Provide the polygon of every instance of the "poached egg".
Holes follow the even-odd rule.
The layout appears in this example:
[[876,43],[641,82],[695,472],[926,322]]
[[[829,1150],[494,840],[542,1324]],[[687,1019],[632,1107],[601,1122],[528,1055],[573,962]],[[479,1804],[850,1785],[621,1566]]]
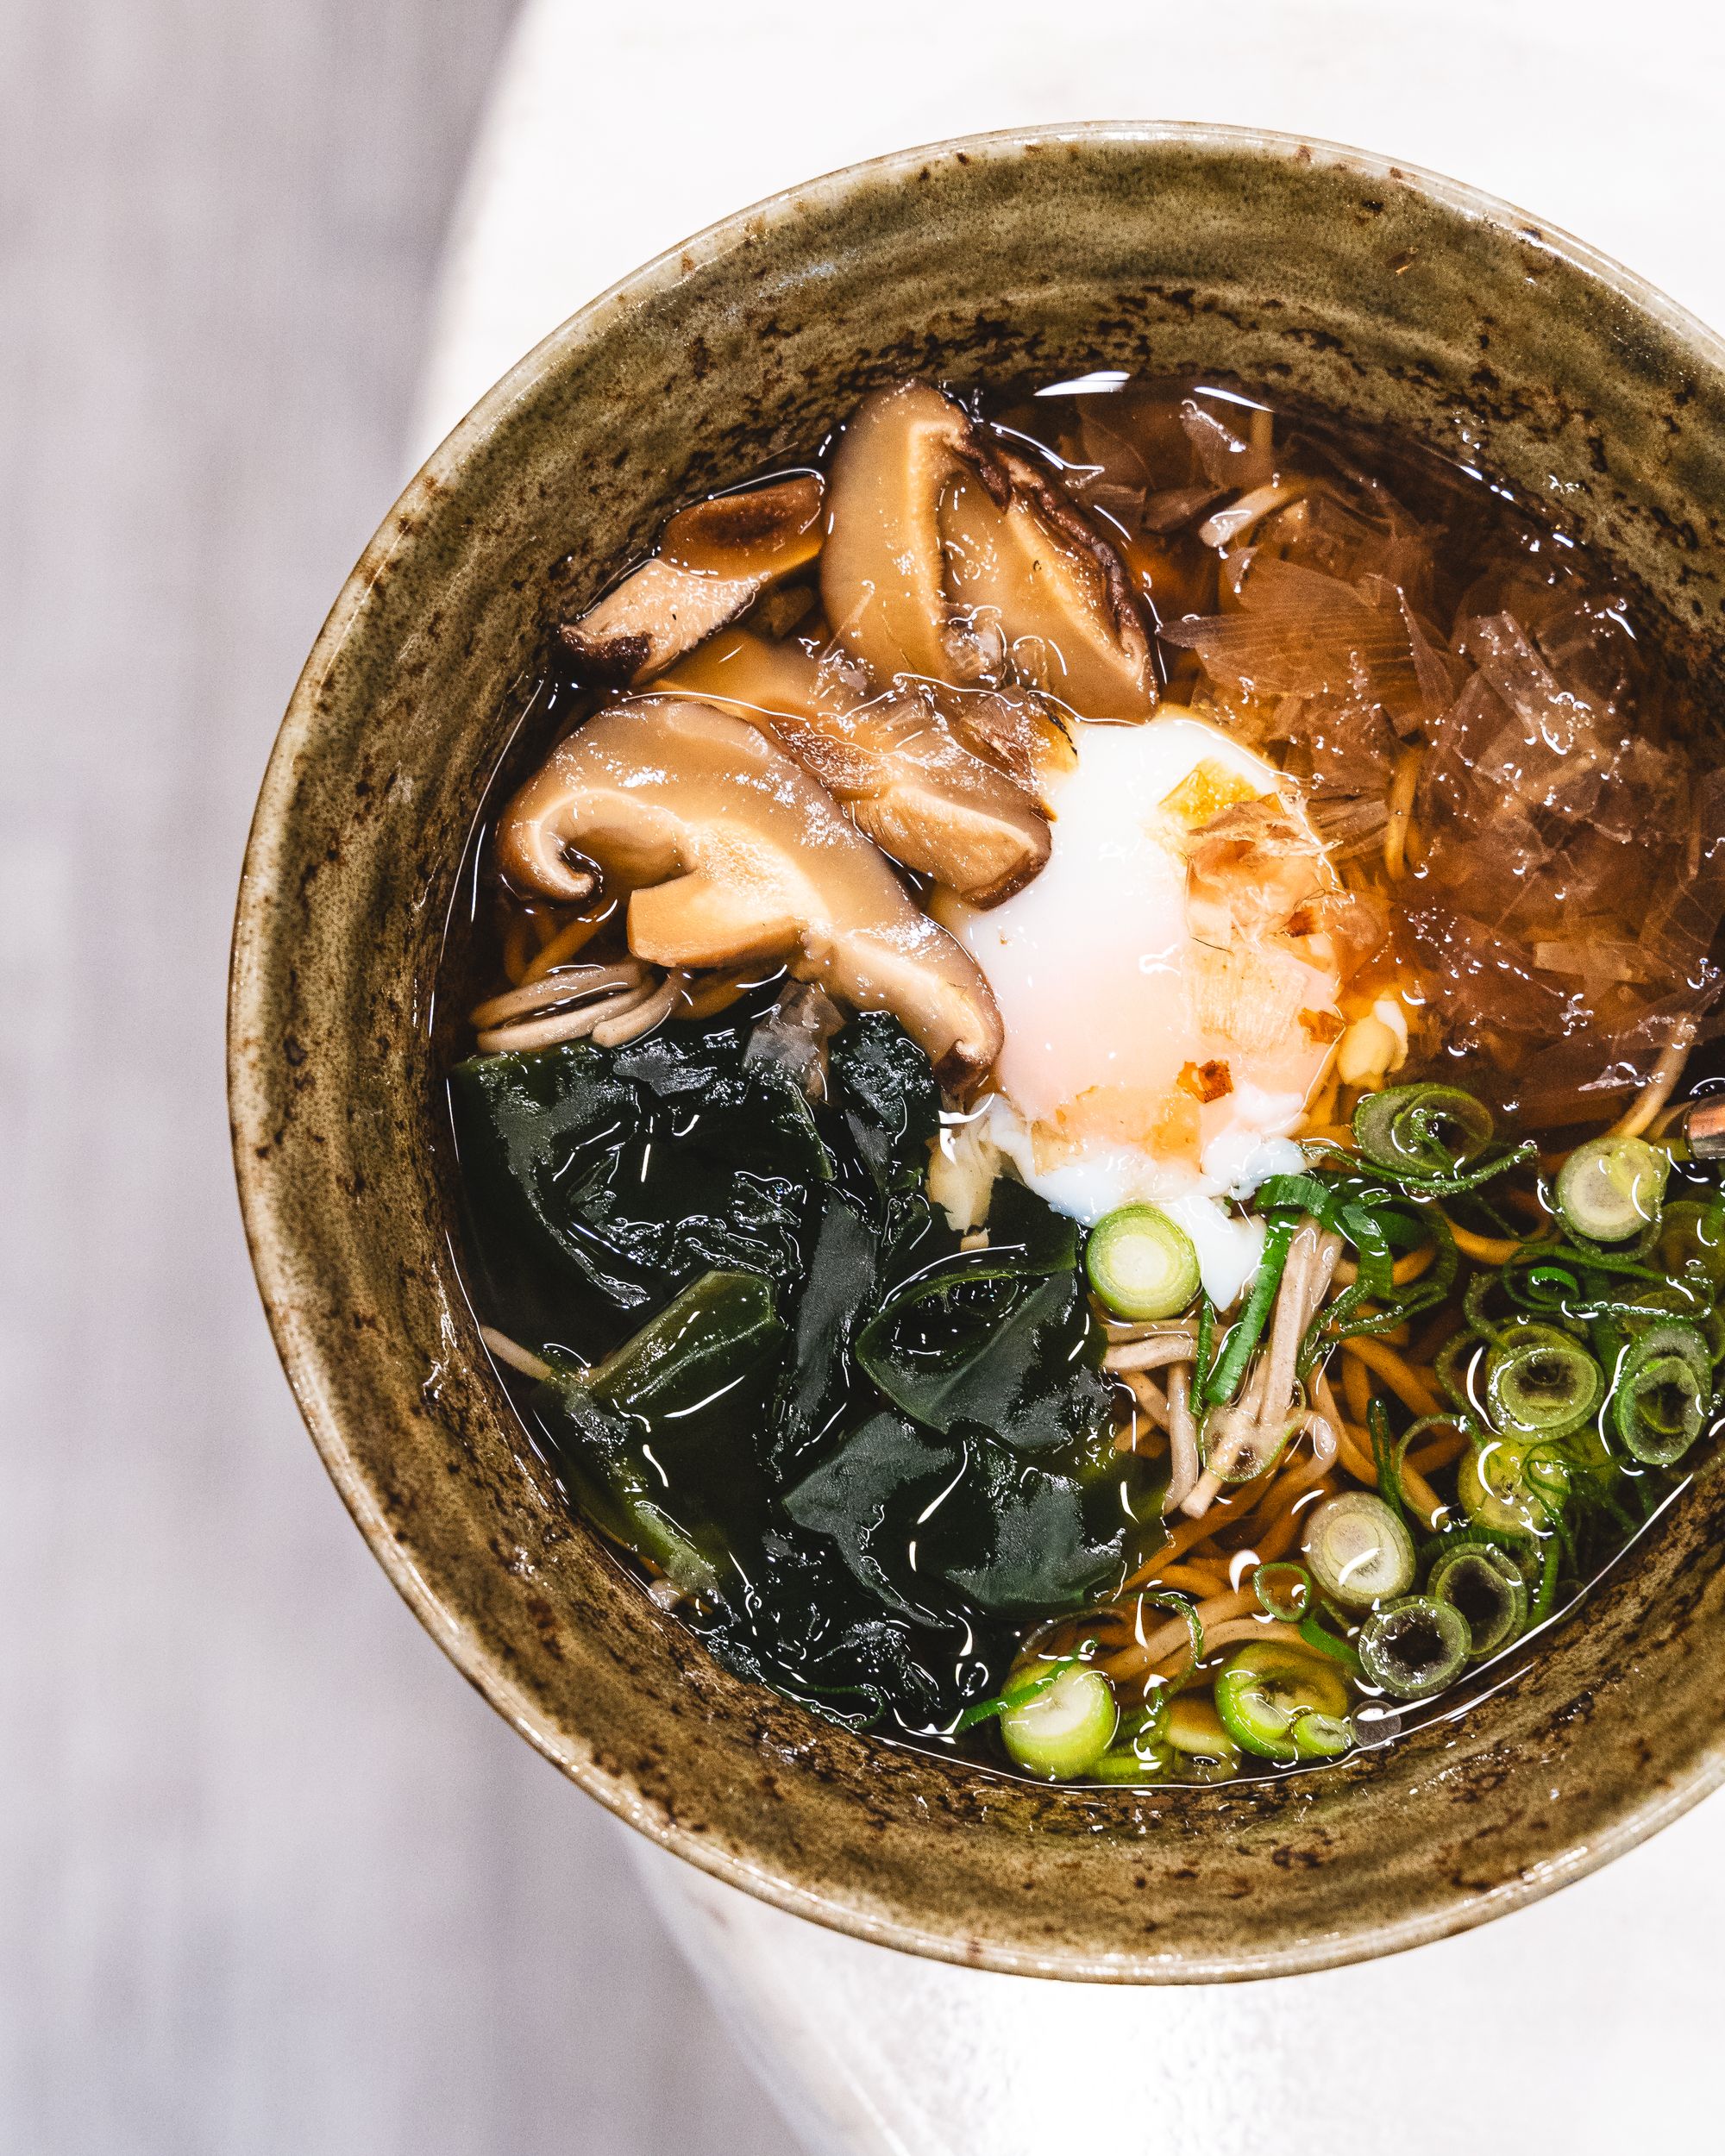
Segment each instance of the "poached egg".
[[986,974],[1006,1030],[990,1094],[944,1131],[933,1188],[950,1212],[961,1206],[967,1165],[1005,1155],[1025,1181],[1057,1209],[1088,1225],[1133,1200],[1157,1203],[1191,1236],[1208,1294],[1222,1308],[1234,1302],[1258,1266],[1264,1229],[1229,1210],[1273,1173],[1296,1171],[1303,1163],[1292,1138],[1340,1033],[1338,972],[1283,936],[1221,929],[1189,899],[1189,850],[1195,834],[1230,805],[1268,798],[1303,838],[1324,881],[1335,881],[1295,789],[1264,759],[1192,713],[1168,706],[1144,724],[1081,724],[1076,766],[1048,782],[1053,849],[1039,875],[1016,895],[985,912],[944,896],[934,910]]

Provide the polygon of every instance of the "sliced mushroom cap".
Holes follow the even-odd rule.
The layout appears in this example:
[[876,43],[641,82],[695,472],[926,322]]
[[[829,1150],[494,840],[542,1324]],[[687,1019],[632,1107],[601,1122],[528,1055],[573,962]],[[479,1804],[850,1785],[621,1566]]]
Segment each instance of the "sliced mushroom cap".
[[980,633],[996,624],[1015,673],[1090,719],[1137,720],[1148,717],[1157,703],[1149,642],[1124,567],[1032,465],[1007,452],[1001,458],[1013,481],[1010,500],[1003,509],[976,478],[963,479],[949,490],[940,507],[939,527],[947,557],[949,588]]
[[639,686],[746,610],[773,583],[812,560],[820,550],[822,485],[817,475],[804,473],[788,480],[695,504],[668,521],[656,553],[577,621],[561,624],[557,636],[586,680],[594,686]]
[[515,881],[565,901],[587,897],[599,874],[629,890],[628,939],[634,956],[668,968],[714,968],[748,959],[783,961],[794,978],[816,981],[852,1008],[891,1010],[926,1052],[949,1089],[967,1090],[993,1062],[1002,1039],[1000,1017],[982,973],[950,937],[915,906],[885,861],[813,778],[751,724],[704,701],[651,698],[603,710],[563,742],[509,805],[498,834],[500,865]]
[[997,903],[1031,880],[1047,860],[1051,842],[1047,820],[1023,787],[968,746],[928,701],[906,689],[869,700],[850,668],[822,664],[800,644],[773,644],[740,630],[718,636],[674,669],[664,686],[693,692],[768,732],[849,809],[857,826],[893,857],[984,907]]
[[969,417],[957,404],[927,385],[910,381],[869,395],[847,423],[831,467],[828,505],[829,533],[822,560],[822,591],[827,616],[838,636],[884,686],[905,674],[964,683],[983,672],[984,658],[955,619],[946,592],[938,511],[943,491],[957,475],[975,470],[982,449]]
[[824,486],[820,476],[810,471],[762,486],[750,487],[699,501],[672,517],[663,530],[657,551],[660,557],[679,566],[723,577],[781,576],[813,561],[822,548]]
[[961,687],[1000,672],[1004,659],[1016,654],[1019,669],[1086,717],[1143,718],[1157,702],[1149,641],[1130,580],[1119,558],[1044,473],[975,425],[957,403],[925,384],[911,383],[873,393],[849,422],[832,466],[822,593],[834,631],[883,685],[908,674]]

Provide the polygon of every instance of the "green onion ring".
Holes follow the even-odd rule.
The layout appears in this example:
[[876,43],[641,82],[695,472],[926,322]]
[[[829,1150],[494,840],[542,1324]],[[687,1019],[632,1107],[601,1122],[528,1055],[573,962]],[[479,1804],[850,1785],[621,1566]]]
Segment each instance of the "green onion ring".
[[1499,1431],[1554,1440],[1578,1429],[1593,1417],[1606,1393],[1605,1373],[1579,1341],[1559,1327],[1531,1321],[1503,1330],[1488,1351],[1482,1387],[1487,1418]]
[[1257,1202],[1261,1212],[1289,1211],[1295,1214],[1311,1213],[1325,1224],[1337,1195],[1333,1188],[1312,1174],[1279,1174],[1270,1176],[1258,1188]]
[[1407,1507],[1402,1481],[1402,1463],[1406,1442],[1399,1452],[1390,1436],[1387,1412],[1381,1399],[1373,1395],[1368,1405],[1368,1424],[1377,1476],[1379,1496],[1405,1527],[1407,1518]]
[[1471,1416],[1475,1405],[1466,1386],[1465,1375],[1457,1369],[1465,1356],[1471,1362],[1489,1344],[1489,1337],[1465,1329],[1452,1336],[1439,1351],[1434,1361],[1434,1369],[1441,1388],[1460,1413]]
[[1358,1655],[1351,1642],[1330,1631],[1322,1620],[1321,1612],[1326,1606],[1319,1602],[1302,1620],[1299,1626],[1300,1637],[1307,1645],[1341,1663],[1352,1672],[1357,1673],[1360,1666]]
[[1031,1701],[1050,1688],[1064,1670],[1084,1664],[1098,1644],[1095,1639],[1085,1641],[1075,1653],[1051,1658],[1035,1671],[1003,1688],[1000,1694],[975,1702],[963,1710],[954,1727],[955,1733],[966,1732]]
[[1668,1324],[1653,1327],[1630,1344],[1617,1374],[1611,1407],[1612,1426],[1627,1451],[1643,1464],[1663,1467],[1676,1463],[1700,1436],[1713,1403],[1712,1357],[1705,1338],[1691,1326]]
[[1467,1660],[1472,1636],[1467,1621],[1454,1607],[1427,1596],[1410,1595],[1373,1613],[1362,1626],[1359,1652],[1363,1672],[1369,1681],[1396,1698],[1408,1701],[1426,1698],[1444,1689],[1460,1673]]
[[1443,1554],[1433,1566],[1425,1589],[1427,1595],[1458,1609],[1468,1624],[1471,1634],[1470,1659],[1478,1660],[1500,1651],[1526,1627],[1529,1601],[1527,1582],[1515,1557],[1496,1544],[1488,1542],[1458,1545]]
[[1195,1668],[1204,1658],[1204,1631],[1193,1598],[1175,1590],[1162,1589],[1145,1592],[1136,1597],[1140,1611],[1145,1606],[1163,1609],[1183,1618],[1188,1625],[1190,1639],[1192,1664]]
[[[1268,1616],[1279,1621],[1297,1625],[1314,1605],[1315,1591],[1310,1574],[1304,1566],[1287,1559],[1258,1564],[1251,1579],[1260,1607]],[[1281,1591],[1279,1583],[1285,1580],[1290,1583],[1285,1594]]]
[[[1353,1136],[1363,1155],[1387,1171],[1421,1178],[1452,1176],[1477,1158],[1490,1142],[1496,1128],[1490,1111],[1472,1095],[1454,1087],[1428,1083],[1398,1087],[1367,1095],[1357,1106],[1352,1120]],[[1458,1143],[1445,1143],[1444,1131],[1457,1132]]]

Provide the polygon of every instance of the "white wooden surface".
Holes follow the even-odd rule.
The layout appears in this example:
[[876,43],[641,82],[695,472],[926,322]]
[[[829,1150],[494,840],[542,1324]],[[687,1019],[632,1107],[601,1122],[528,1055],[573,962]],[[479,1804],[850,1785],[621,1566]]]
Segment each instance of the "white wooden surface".
[[[1142,114],[1240,121],[1348,140],[1474,180],[1606,247],[1725,327],[1717,112],[1725,79],[1725,21],[1683,0],[1234,0],[1225,9],[1162,0],[1095,0],[1062,16],[1037,0],[930,9],[925,0],[876,0],[865,14],[747,0],[612,13],[569,0],[528,0],[471,173],[425,379],[417,436],[428,448],[504,367],[587,296],[710,219],[812,172],[918,141],[1016,122]],[[1032,1984],[907,1961],[788,1919],[649,1852],[643,1870],[690,1956],[812,2147],[841,2156],[1049,2156],[1061,2151],[1208,2151],[1208,2156],[1468,2156],[1482,2147],[1598,2156],[1646,2144],[1719,2146],[1715,2032],[1725,1996],[1716,1948],[1725,1915],[1725,1800],[1716,1800],[1615,1867],[1501,1924],[1390,1961],[1274,1984],[1138,1994]],[[651,104],[651,154],[639,153],[639,102]]]
[[0,0],[0,2156],[787,2156],[790,2147],[643,1901],[612,1824],[515,1739],[444,1663],[388,1587],[332,1495],[274,1363],[247,1268],[226,1154],[220,1034],[229,918],[250,804],[281,709],[327,605],[395,491],[442,231],[510,0]]

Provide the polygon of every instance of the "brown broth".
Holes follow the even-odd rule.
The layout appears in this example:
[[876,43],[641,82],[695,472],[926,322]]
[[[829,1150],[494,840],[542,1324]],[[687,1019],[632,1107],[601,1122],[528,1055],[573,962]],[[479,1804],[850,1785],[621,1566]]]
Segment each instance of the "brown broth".
[[[1677,1100],[1719,1087],[1716,937],[1725,902],[1725,786],[1709,767],[1710,696],[1666,655],[1653,613],[1587,550],[1485,475],[1214,379],[965,392],[964,404],[1062,492],[1120,560],[1150,628],[1159,693],[1257,750],[1297,785],[1347,888],[1387,918],[1388,936],[1343,975],[1339,1020],[1352,1030],[1400,993],[1410,1031],[1405,1055],[1366,1084],[1329,1079],[1310,1103],[1309,1131],[1344,1130],[1359,1099],[1383,1083],[1459,1082],[1493,1108],[1505,1134],[1536,1136],[1546,1159],[1449,1206],[1457,1231],[1485,1248],[1551,1226],[1545,1167],[1620,1113],[1678,1031],[1696,1040]],[[1330,1490],[1382,1483],[1366,1426],[1387,1407],[1399,1432],[1413,1416],[1405,1382],[1350,1351],[1329,1363],[1343,1432],[1341,1461],[1292,1504],[1273,1505],[1280,1468],[1220,1495],[1201,1532],[1131,1540],[1105,1614],[1038,1623],[958,1620],[930,1651],[963,1698],[1000,1685],[1026,1638],[1106,1670],[1121,1699],[1201,1696],[1230,1650],[1182,1670],[1141,1645],[1167,1618],[1169,1595],[1220,1601],[1263,1561],[1296,1557],[1299,1514]],[[520,780],[590,713],[635,693],[572,667],[554,640],[474,835],[442,978],[446,1012],[524,995],[570,966],[629,965],[623,893],[561,905],[510,885],[492,857],[496,817]],[[1603,1509],[1566,1526],[1547,1582],[1528,1576],[1534,1624],[1433,1699],[1397,1704],[1352,1686],[1359,1745],[1461,1708],[1492,1688],[1675,1496],[1682,1474],[1614,1457]],[[766,587],[702,649],[708,658],[740,634],[831,682],[847,662],[822,604],[812,517],[775,538]],[[573,1292],[560,1326],[493,1263],[472,1262],[468,1271],[480,1316],[551,1361],[591,1367],[630,1337],[643,1313]],[[739,1040],[775,1000],[781,969],[760,961],[681,980],[669,1018],[676,1038],[731,1026]],[[661,558],[712,577],[750,573],[748,492],[671,523]],[[1389,1360],[1427,1388],[1445,1341],[1465,1323],[1457,1289],[1389,1339]],[[889,1699],[876,1727],[1001,1766],[994,1738]],[[1457,1476],[1471,1456],[1440,1428],[1414,1447],[1408,1463],[1452,1523],[1465,1510]],[[852,1712],[820,1684],[725,1636],[718,1651],[823,1711]],[[1007,649],[963,692],[1057,696],[1032,650]],[[1173,1781],[1283,1768],[1160,1746],[1145,1775]],[[505,1378],[546,1458],[562,1473],[568,1445],[535,1384],[514,1369]],[[1122,1457],[1154,1465],[1169,1441],[1121,1391],[1117,1401]],[[1711,1171],[1679,1162],[1671,1194],[1712,1200]],[[751,489],[826,467],[825,444],[811,463],[759,475]],[[663,1590],[712,1642],[700,1596]],[[763,1484],[750,1519],[773,1532],[775,1492]],[[472,1053],[474,1031],[447,1014],[455,1058]],[[694,655],[687,693],[712,694]]]

